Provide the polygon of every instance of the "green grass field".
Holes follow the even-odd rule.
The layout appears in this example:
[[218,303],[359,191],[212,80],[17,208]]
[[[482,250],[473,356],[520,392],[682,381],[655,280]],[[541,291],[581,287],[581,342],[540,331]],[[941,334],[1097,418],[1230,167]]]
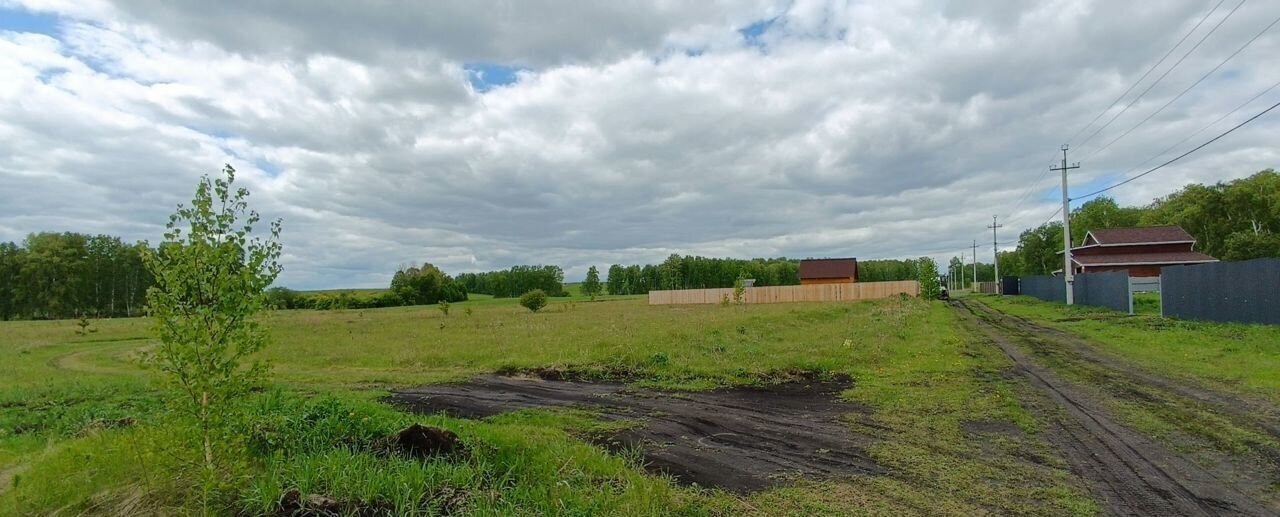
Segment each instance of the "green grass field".
[[1135,300],[1135,316],[1104,309],[1049,303],[1025,296],[981,296],[981,301],[999,310],[1086,337],[1103,350],[1132,361],[1145,368],[1174,377],[1190,377],[1224,390],[1264,397],[1280,403],[1280,326],[1228,324],[1160,318],[1158,295],[1143,295]]
[[[1005,366],[1003,357],[959,330],[950,309],[939,303],[895,299],[871,303],[738,306],[648,306],[642,299],[605,297],[595,302],[559,298],[540,313],[530,313],[509,300],[478,299],[454,305],[447,316],[433,306],[341,311],[280,311],[263,316],[274,340],[262,357],[273,362],[272,388],[245,401],[247,449],[230,452],[236,468],[211,494],[215,513],[261,514],[274,512],[282,494],[292,488],[370,504],[395,515],[465,510],[478,515],[542,514],[689,515],[856,513],[871,514],[1093,514],[1097,507],[1035,431],[1038,425],[1019,405],[1015,387],[994,373]],[[578,437],[608,425],[581,411],[524,411],[476,421],[405,414],[378,401],[388,387],[464,379],[475,374],[519,368],[560,368],[589,378],[624,375],[634,385],[694,390],[732,385],[774,383],[808,373],[852,375],[856,385],[842,396],[871,407],[871,415],[848,423],[883,438],[869,451],[891,474],[822,481],[803,481],[748,495],[684,486],[644,472],[634,454],[612,455]],[[90,335],[77,335],[74,321],[0,322],[0,468],[0,514],[167,514],[195,512],[196,484],[180,459],[184,433],[167,413],[155,373],[136,366],[136,355],[151,345],[146,319],[95,321]],[[376,455],[350,445],[387,435],[414,421],[446,427],[460,434],[475,453],[463,460],[437,459],[425,463]],[[1004,423],[1022,432],[992,440],[963,431],[969,421]]]

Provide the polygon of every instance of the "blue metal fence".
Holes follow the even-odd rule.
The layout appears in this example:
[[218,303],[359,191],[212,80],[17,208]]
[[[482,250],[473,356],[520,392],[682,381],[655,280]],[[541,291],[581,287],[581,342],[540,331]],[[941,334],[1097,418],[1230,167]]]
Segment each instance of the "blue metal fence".
[[[1132,313],[1132,301],[1129,288],[1129,278],[1127,272],[1109,272],[1105,273],[1088,273],[1074,276],[1074,303],[1081,305],[1101,306],[1128,313]],[[1019,287],[1021,294],[1052,302],[1066,303],[1064,278],[1057,276],[1032,276],[1021,278]]]
[[1065,286],[1062,278],[1054,276],[1031,276],[1027,277],[1022,277],[1020,281],[1020,293],[1026,295],[1047,301],[1065,303]]
[[1129,275],[1126,271],[1112,272],[1088,273],[1075,276],[1074,291],[1075,303],[1081,305],[1100,306],[1127,313],[1132,313],[1132,299],[1130,289]]
[[1192,265],[1162,267],[1161,303],[1163,315],[1180,318],[1228,322],[1258,323],[1280,325],[1280,259],[1268,258],[1237,262],[1222,262]]

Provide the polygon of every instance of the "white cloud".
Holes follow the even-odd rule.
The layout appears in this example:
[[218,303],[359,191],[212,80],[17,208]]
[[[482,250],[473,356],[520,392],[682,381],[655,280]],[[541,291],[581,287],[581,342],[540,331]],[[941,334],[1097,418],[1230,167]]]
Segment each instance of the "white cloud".
[[[226,4],[131,1],[114,4],[27,4],[21,8],[57,14],[60,28],[52,35],[0,31],[0,188],[0,240],[16,240],[40,230],[94,231],[155,240],[172,206],[189,196],[195,178],[228,162],[240,169],[263,215],[285,218],[285,282],[296,287],[370,286],[384,284],[397,265],[429,260],[454,273],[528,263],[559,263],[576,279],[592,264],[656,262],[668,254],[899,257],[959,249],[990,237],[983,229],[993,213],[1014,216],[1006,235],[1042,221],[1054,208],[1055,176],[1043,173],[1061,143],[1120,93],[1204,14],[1205,6],[1189,1],[1153,6],[1065,0],[1046,4],[830,3],[600,3],[566,13],[562,4],[508,3],[500,12],[456,4]],[[1280,79],[1270,60],[1280,39],[1264,36],[1215,77],[1116,145],[1086,162],[1075,181],[1100,183],[1116,177]],[[1174,167],[1116,191],[1119,201],[1140,204],[1185,182],[1229,180],[1275,164],[1278,154],[1266,138],[1278,125],[1265,118]],[[1280,14],[1280,5],[1247,5],[1146,98],[1072,158],[1078,160],[1161,105]],[[478,93],[463,66],[478,62],[529,67],[515,83]],[[1184,145],[1189,147],[1261,109],[1253,105]],[[752,46],[738,30],[771,19]],[[1014,210],[1030,183],[1036,190]]]

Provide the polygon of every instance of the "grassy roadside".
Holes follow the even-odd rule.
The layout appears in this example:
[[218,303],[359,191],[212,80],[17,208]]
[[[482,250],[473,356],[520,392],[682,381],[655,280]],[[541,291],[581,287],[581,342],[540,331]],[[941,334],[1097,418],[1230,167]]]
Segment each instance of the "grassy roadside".
[[[977,299],[983,304],[1042,325],[1063,329],[1085,338],[1089,348],[1102,350],[1101,354],[1079,350],[1072,339],[1009,323],[1006,331],[1017,337],[1022,351],[1092,394],[1124,423],[1221,476],[1232,479],[1236,486],[1255,500],[1280,509],[1280,486],[1273,482],[1280,473],[1280,442],[1275,435],[1274,409],[1266,401],[1275,401],[1275,392],[1269,388],[1276,372],[1265,368],[1266,361],[1275,361],[1275,330],[1256,326],[1159,320],[1157,316],[1129,316],[1101,309],[1079,309],[1018,297],[985,297]],[[1242,368],[1230,377],[1223,370],[1246,362],[1263,362],[1263,369]],[[1242,399],[1232,393],[1253,395]]]
[[[534,315],[508,300],[458,303],[447,317],[433,306],[343,311],[282,311],[266,316],[275,341],[265,354],[275,363],[276,388],[246,402],[252,414],[238,468],[219,493],[219,509],[249,514],[268,513],[290,487],[390,513],[466,511],[479,515],[540,514],[688,515],[769,514],[1092,514],[1097,509],[1036,434],[1037,426],[1018,404],[1018,386],[1000,377],[1004,361],[957,327],[953,314],[939,303],[891,299],[875,303],[652,307],[636,299],[558,302]],[[640,470],[635,456],[609,454],[578,437],[600,430],[601,423],[583,412],[528,411],[476,421],[403,414],[376,401],[382,387],[465,378],[476,373],[520,368],[557,368],[603,378],[624,375],[639,385],[683,389],[779,381],[803,372],[852,375],[856,385],[844,395],[872,408],[871,416],[852,419],[850,425],[884,438],[869,451],[891,475],[806,482],[745,496],[680,486]],[[98,322],[99,331],[88,337],[75,335],[73,322],[14,322],[0,324],[0,368],[20,382],[0,386],[0,468],[23,465],[0,500],[0,515],[63,513],[182,513],[190,509],[190,480],[172,457],[183,437],[167,419],[150,374],[131,364],[132,353],[148,345],[145,320]],[[415,462],[382,456],[362,446],[415,420],[457,431],[472,451],[468,457]]]
[[1261,397],[1280,404],[1280,327],[1272,326],[1216,323],[1167,319],[1149,313],[1130,316],[1105,309],[1055,304],[1023,296],[996,297],[984,296],[978,300],[1002,312],[1029,319],[1043,325],[1072,332],[1088,339],[1100,349],[1131,361],[1140,366],[1167,376],[1193,378],[1219,389]]

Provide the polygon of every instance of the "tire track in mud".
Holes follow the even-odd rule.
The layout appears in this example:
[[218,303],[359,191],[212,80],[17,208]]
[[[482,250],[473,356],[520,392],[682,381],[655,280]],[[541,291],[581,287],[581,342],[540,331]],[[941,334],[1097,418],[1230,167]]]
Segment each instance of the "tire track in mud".
[[960,300],[953,303],[959,310],[967,324],[991,340],[1013,363],[1013,370],[1044,395],[1044,401],[1025,400],[1046,422],[1048,440],[1062,450],[1074,472],[1085,480],[1109,513],[1120,515],[1274,515],[1272,511],[1208,471],[1141,434],[1119,423],[1103,404],[1080,387],[1061,378],[1051,370],[1038,364],[1023,352],[1015,342],[1033,343],[1002,326],[1000,322],[1003,316],[976,302]]
[[[1095,349],[1083,339],[1064,330],[1043,326],[1021,316],[996,312],[997,320],[992,323],[1006,330],[1025,333],[1030,332],[1051,337],[1057,343],[1064,345],[1079,359],[1117,372],[1140,384],[1147,385],[1208,406],[1239,421],[1256,427],[1280,441],[1280,407],[1265,401],[1221,392],[1206,388],[1191,380],[1172,379],[1153,374],[1127,362],[1121,358],[1112,357]],[[993,309],[986,308],[990,317]]]

